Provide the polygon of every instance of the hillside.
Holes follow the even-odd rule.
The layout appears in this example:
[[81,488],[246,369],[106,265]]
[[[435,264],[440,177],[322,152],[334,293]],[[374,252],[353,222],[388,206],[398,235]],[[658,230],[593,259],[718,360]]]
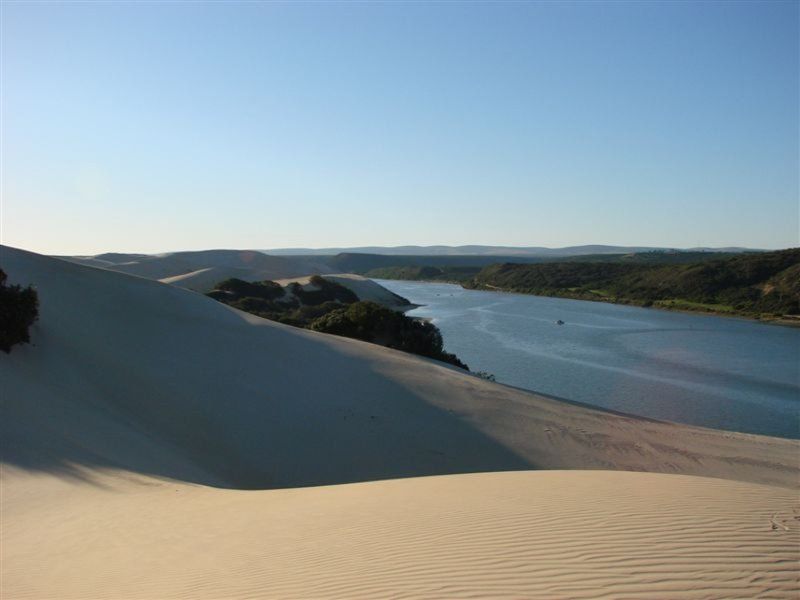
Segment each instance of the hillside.
[[658,265],[698,263],[736,256],[736,254],[721,252],[700,252],[684,251],[678,252],[650,251],[621,254],[597,254],[573,256],[527,257],[468,256],[446,257],[423,256],[419,257],[394,257],[361,255],[357,256],[343,255],[331,258],[329,262],[348,266],[362,273],[366,276],[381,279],[432,281],[439,281],[461,283],[471,280],[486,266],[507,263],[523,264],[565,262],[596,263],[613,263],[639,265]]
[[401,273],[405,270],[417,268],[438,269],[456,273],[460,270],[478,270],[483,267],[503,263],[531,264],[555,262],[592,262],[634,264],[677,264],[703,262],[738,255],[734,253],[716,252],[679,252],[649,251],[645,252],[589,254],[575,255],[542,255],[394,255],[343,253],[332,256],[314,256],[314,260],[321,261],[342,272],[350,272],[379,277],[376,272]]
[[[416,307],[406,299],[392,292],[368,278],[354,274],[340,273],[338,274],[326,274],[323,278],[343,286],[350,290],[362,301],[370,301],[391,308],[403,311],[409,310]],[[292,283],[297,283],[306,287],[310,282],[310,277],[299,277],[301,278],[281,279],[275,282],[284,287]]]
[[334,248],[284,248],[264,250],[267,254],[280,255],[334,255],[343,253],[370,254],[390,256],[463,256],[467,255],[478,256],[558,257],[577,256],[595,254],[624,254],[648,252],[718,252],[733,253],[751,251],[742,247],[676,249],[660,247],[626,246],[595,244],[554,248],[535,246],[506,246],[472,245],[449,246],[445,245],[421,246],[410,245],[389,247],[383,246],[342,247]]
[[313,258],[323,261],[338,272],[346,272],[366,274],[369,270],[394,267],[421,267],[430,266],[442,268],[486,266],[500,262],[529,263],[541,262],[546,259],[539,257],[513,256],[495,256],[449,255],[438,256],[422,255],[388,255],[374,254],[343,253],[331,256],[318,256]]
[[90,266],[94,266],[151,279],[164,280],[197,291],[205,292],[213,288],[213,284],[224,279],[234,277],[250,281],[278,279],[333,272],[325,263],[311,258],[270,256],[258,251],[244,250],[208,250],[180,252],[157,255],[129,255],[108,253],[92,257],[62,257],[66,260]]
[[698,263],[661,265],[642,263],[638,264],[569,262],[528,265],[504,264],[487,267],[463,285],[477,289],[497,289],[515,292],[631,303],[643,305],[755,316],[796,315],[800,313],[800,286],[797,275],[800,263],[800,248],[780,251],[746,254]]
[[408,266],[396,266],[394,267],[377,268],[367,271],[365,275],[372,278],[417,281],[437,281],[457,283],[469,281],[481,271],[481,267],[472,267],[468,266],[460,267]]
[[291,280],[248,282],[238,279],[228,279],[217,284],[207,296],[253,315],[285,324],[360,340],[444,362],[469,371],[468,367],[455,355],[444,350],[444,341],[438,328],[429,321],[409,317],[401,313],[413,306],[405,299],[390,292],[376,283],[356,276],[335,278],[316,275],[310,277]]

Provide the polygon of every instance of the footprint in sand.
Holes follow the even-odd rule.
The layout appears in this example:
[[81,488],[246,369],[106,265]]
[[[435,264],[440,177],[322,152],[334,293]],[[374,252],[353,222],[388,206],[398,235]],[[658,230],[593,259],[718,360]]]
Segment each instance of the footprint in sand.
[[777,514],[770,519],[770,523],[772,524],[772,530],[776,530],[779,528],[783,529],[785,531],[789,531],[789,528],[781,523],[777,522],[776,520]]

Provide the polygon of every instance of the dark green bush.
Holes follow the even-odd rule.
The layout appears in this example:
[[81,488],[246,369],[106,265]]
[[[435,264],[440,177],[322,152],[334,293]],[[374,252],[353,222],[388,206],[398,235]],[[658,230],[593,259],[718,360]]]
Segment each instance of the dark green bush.
[[354,292],[342,285],[332,281],[327,280],[318,275],[310,277],[310,282],[317,290],[304,290],[303,287],[296,283],[291,284],[290,288],[293,294],[305,305],[318,305],[328,302],[340,302],[346,304],[357,302],[358,298]]
[[352,291],[342,285],[314,275],[309,281],[317,289],[305,290],[298,283],[291,283],[286,287],[293,297],[291,302],[285,301],[283,288],[272,282],[249,283],[236,279],[230,279],[219,284],[208,296],[251,314],[290,325],[362,340],[446,362],[468,370],[467,366],[454,355],[443,351],[442,337],[438,329],[430,323],[410,318],[400,313],[372,302],[361,302]]
[[38,317],[38,294],[31,286],[24,288],[18,285],[6,285],[7,276],[5,272],[0,269],[0,350],[9,353],[12,347],[17,344],[30,342],[29,329]]
[[408,317],[398,312],[372,302],[357,302],[330,312],[311,323],[310,328],[317,331],[354,338],[446,362],[468,370],[467,366],[454,355],[443,351],[443,338],[437,327],[428,322]]
[[267,300],[273,300],[279,298],[284,295],[284,290],[280,285],[272,281],[252,282],[248,282],[235,278],[231,278],[218,284],[213,292],[208,294],[211,295],[218,291],[226,292],[240,298],[246,297],[257,298],[261,298]]

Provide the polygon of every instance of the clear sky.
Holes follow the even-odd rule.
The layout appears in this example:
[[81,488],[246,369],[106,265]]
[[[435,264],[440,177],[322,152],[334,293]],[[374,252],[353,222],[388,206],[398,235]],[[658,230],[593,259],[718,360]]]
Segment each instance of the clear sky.
[[424,244],[569,245],[599,243],[680,247],[737,245],[768,248],[798,246],[799,2],[372,3],[142,2],[2,2],[2,243],[47,253],[148,252],[209,248],[249,248]]

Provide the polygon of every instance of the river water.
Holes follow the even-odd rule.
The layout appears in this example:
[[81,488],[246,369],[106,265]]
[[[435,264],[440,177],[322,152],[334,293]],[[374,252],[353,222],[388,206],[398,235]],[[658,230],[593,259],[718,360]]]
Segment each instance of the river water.
[[690,314],[602,303],[497,292],[467,290],[452,284],[377,280],[381,285],[421,306],[407,314],[432,319],[442,332],[447,351],[457,354],[472,370],[493,373],[499,382],[571,400],[638,415],[723,429],[800,439],[800,329],[769,325],[741,319]]

